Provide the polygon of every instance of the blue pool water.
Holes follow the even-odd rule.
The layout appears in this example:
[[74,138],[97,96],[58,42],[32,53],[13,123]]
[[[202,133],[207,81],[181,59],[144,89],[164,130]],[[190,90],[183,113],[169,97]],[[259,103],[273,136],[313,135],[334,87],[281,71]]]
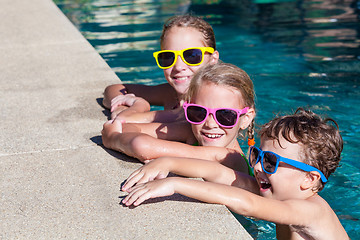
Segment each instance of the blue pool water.
[[[322,0],[295,1],[263,0],[244,0],[240,1],[224,0],[143,0],[139,1],[121,0],[55,0],[55,2],[103,57],[124,83],[158,84],[165,81],[161,70],[157,68],[152,52],[159,49],[159,40],[163,22],[172,15],[189,12],[204,17],[214,28],[221,59],[226,62],[233,63],[248,72],[254,82],[257,98],[257,113],[256,122],[260,124],[265,123],[277,113],[290,113],[299,106],[307,106],[319,113],[332,117],[339,123],[345,145],[342,157],[342,164],[331,177],[325,188],[320,194],[329,202],[352,239],[360,239],[360,172],[360,100],[360,27],[359,20],[360,4],[359,0],[344,0],[340,1]],[[275,239],[273,224],[262,222],[253,225],[239,216],[239,220],[256,239]]]

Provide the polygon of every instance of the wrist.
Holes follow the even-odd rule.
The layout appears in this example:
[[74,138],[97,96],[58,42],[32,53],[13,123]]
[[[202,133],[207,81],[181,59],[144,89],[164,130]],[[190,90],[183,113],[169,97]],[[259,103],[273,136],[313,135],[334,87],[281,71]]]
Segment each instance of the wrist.
[[117,132],[112,132],[109,136],[108,144],[110,149],[118,150],[117,146],[116,145],[118,137],[119,139],[119,134],[121,133]]
[[166,180],[168,185],[170,188],[171,190],[172,188],[173,193],[178,193],[178,190],[180,182],[179,179],[181,178],[177,177],[169,177],[163,180]]

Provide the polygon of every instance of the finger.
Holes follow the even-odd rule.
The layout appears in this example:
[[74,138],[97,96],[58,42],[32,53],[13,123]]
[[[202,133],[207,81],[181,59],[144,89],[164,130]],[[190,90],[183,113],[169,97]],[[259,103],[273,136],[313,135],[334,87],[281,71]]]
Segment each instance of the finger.
[[134,203],[133,201],[133,205],[136,206],[140,205],[140,204],[149,199],[152,198],[152,195],[150,191],[147,191],[143,193],[144,194],[139,195],[135,201]]
[[156,179],[163,179],[167,177],[168,176],[168,172],[167,174],[163,173],[160,172],[155,178]]
[[113,99],[111,103],[111,106],[110,111],[113,112],[117,107],[125,105],[126,99],[125,100],[124,96],[119,96],[119,98],[117,99]]
[[125,95],[119,95],[115,97],[111,100],[111,105],[112,105],[118,101],[124,98]]
[[123,191],[127,191],[133,187],[134,185],[138,183],[138,180],[142,178],[142,175],[140,174],[136,174],[138,175],[131,176],[127,179],[122,189]]
[[111,105],[111,107],[110,112],[114,112],[117,107],[123,105],[121,104],[115,104]]
[[123,191],[129,191],[133,190],[131,189],[134,185],[138,185],[141,184],[146,183],[155,179],[157,173],[150,173],[143,170],[145,169],[140,169],[138,173],[130,178],[127,183],[126,186],[124,185],[125,190]]
[[132,205],[139,197],[148,191],[144,186],[140,186],[140,187],[135,188],[123,199],[122,203],[128,206]]
[[138,181],[137,184],[141,184],[151,181],[155,179],[156,178],[151,175],[153,174],[146,173],[148,174],[144,174]]
[[130,174],[126,181],[127,182],[136,175],[140,172],[141,168],[140,168],[136,170]]
[[125,102],[127,98],[131,97],[135,97],[135,95],[131,93],[130,94],[120,95],[119,95],[115,97],[111,100],[111,106],[114,105],[121,103],[120,104],[120,105],[124,104],[122,103]]
[[130,206],[130,205],[137,206],[144,202],[145,201],[151,198],[152,196],[150,189],[146,188],[142,188],[134,193],[128,200],[125,205]]

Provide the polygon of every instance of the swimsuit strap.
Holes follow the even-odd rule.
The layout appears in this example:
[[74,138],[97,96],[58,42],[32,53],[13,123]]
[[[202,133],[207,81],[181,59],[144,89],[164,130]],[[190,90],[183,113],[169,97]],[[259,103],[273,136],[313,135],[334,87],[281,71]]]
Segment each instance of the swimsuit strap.
[[250,176],[254,176],[254,174],[253,170],[250,165],[247,158],[246,157],[242,152],[241,155],[245,161],[247,165],[248,169],[248,173]]

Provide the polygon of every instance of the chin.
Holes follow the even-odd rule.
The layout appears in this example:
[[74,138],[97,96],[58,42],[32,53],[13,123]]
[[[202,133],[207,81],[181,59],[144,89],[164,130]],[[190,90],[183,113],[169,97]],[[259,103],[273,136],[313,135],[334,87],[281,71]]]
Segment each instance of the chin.
[[267,198],[272,199],[273,197],[272,191],[268,190],[269,191],[260,191],[260,196]]
[[226,147],[223,145],[225,144],[220,141],[212,140],[209,141],[201,141],[203,147],[204,146],[219,147]]
[[174,88],[176,91],[177,92],[181,94],[185,94],[186,93],[189,86],[188,84],[185,86],[182,85],[178,86],[180,85],[175,85]]

